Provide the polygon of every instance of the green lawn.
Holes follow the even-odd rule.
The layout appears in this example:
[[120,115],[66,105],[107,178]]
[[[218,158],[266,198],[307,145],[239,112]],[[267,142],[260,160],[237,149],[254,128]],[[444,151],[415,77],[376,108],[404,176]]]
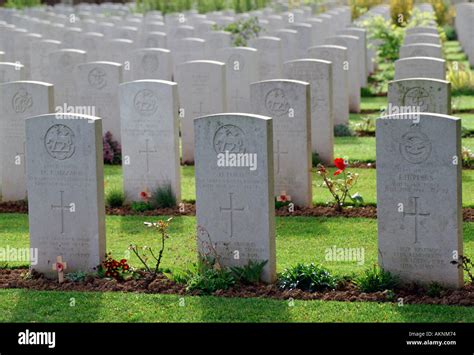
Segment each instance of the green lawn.
[[[336,274],[343,275],[354,273],[359,274],[369,267],[377,262],[377,224],[375,219],[353,218],[280,217],[276,219],[277,272],[300,262],[308,263],[310,262],[321,263]],[[160,244],[155,230],[144,227],[143,222],[157,219],[157,217],[129,216],[106,216],[107,240],[107,250],[112,252],[116,258],[128,258],[133,266],[140,266],[139,262],[134,255],[129,254],[127,248],[131,243],[156,247]],[[167,247],[162,266],[171,270],[184,269],[196,260],[195,223],[195,217],[183,216],[174,218],[170,228],[171,237],[167,242]],[[8,245],[12,247],[29,247],[28,230],[28,220],[26,214],[1,214],[0,219],[0,239],[3,245]],[[333,262],[325,261],[325,250],[335,245],[339,247],[364,248],[364,263],[360,265],[356,262]],[[474,256],[474,223],[465,223],[464,224],[464,237],[465,255]],[[12,263],[11,266],[27,265],[20,263]]]
[[[341,137],[340,140],[347,140],[346,146],[340,145],[338,150],[336,150],[336,156],[346,156],[351,159],[362,160],[364,151],[367,155],[372,147],[375,152],[374,138]],[[375,205],[376,203],[376,169],[359,169],[349,169],[359,174],[359,179],[356,185],[353,189],[353,193],[358,192],[363,196],[365,203]],[[186,166],[181,168],[181,175],[182,199],[185,201],[195,201],[195,191],[194,166]],[[462,174],[463,178],[463,206],[468,207],[474,207],[474,170],[463,170]],[[313,168],[313,204],[324,204],[331,200],[331,196],[325,187],[321,186],[322,180]],[[121,188],[122,181],[121,170],[121,166],[105,166],[106,193],[114,188]],[[347,152],[358,149],[360,155],[355,158]],[[474,151],[474,138],[469,138],[470,146]],[[352,140],[360,140],[359,147]]]
[[[461,95],[459,96],[452,96],[451,100],[452,104],[452,111],[455,116],[457,112],[470,111],[474,110],[474,96],[470,95]],[[367,97],[362,100],[361,104],[361,108],[362,112],[367,111],[379,111],[387,106],[387,97]]]
[[[172,295],[140,294],[111,292],[95,293],[73,292],[54,292],[15,290],[0,290],[0,322],[474,322],[474,307],[439,306],[427,305],[407,305],[401,306],[386,303],[317,301],[298,301],[290,302],[283,300],[260,299],[254,298],[248,299],[209,297],[183,297]],[[75,302],[75,307],[70,307],[72,298]]]

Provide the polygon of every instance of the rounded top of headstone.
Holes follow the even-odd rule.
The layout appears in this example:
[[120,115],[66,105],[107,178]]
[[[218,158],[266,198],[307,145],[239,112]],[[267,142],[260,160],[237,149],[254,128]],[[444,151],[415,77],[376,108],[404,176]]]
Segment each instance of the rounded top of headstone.
[[32,120],[47,119],[51,119],[53,118],[59,120],[81,120],[81,119],[89,121],[92,121],[103,120],[99,117],[81,114],[65,113],[51,113],[49,114],[45,114],[26,118],[25,120],[29,121]]
[[450,85],[450,82],[445,80],[438,79],[432,78],[412,77],[414,78],[407,78],[395,80],[392,80],[388,82],[389,86],[391,83],[398,82],[411,82],[415,81],[426,82],[435,82]]
[[140,48],[135,50],[134,49],[133,53],[170,53],[172,52],[168,49],[164,48]]
[[118,86],[125,86],[141,84],[157,84],[174,86],[179,85],[175,82],[165,80],[153,79],[142,79],[140,80],[136,80],[122,83]]
[[196,121],[204,119],[213,119],[213,118],[217,119],[225,117],[235,117],[239,119],[241,118],[245,119],[246,118],[250,118],[263,120],[267,121],[272,119],[271,117],[260,115],[255,114],[239,113],[219,113],[217,114],[207,115],[194,118],[194,121]]
[[287,79],[268,79],[270,80],[265,80],[254,82],[249,85],[255,85],[269,83],[283,83],[296,84],[308,86],[311,85],[307,82],[299,80]]
[[0,65],[14,66],[15,67],[23,68],[24,66],[23,64],[10,62],[0,62]]
[[297,59],[284,62],[284,64],[297,63],[318,63],[328,65],[332,64],[332,62],[327,60],[310,58],[300,58],[302,59]]
[[79,67],[89,66],[100,65],[105,66],[103,65],[113,66],[118,68],[122,66],[122,64],[116,62],[106,61],[92,61],[94,62],[90,62],[82,63],[78,64]]
[[308,50],[309,51],[313,49],[334,49],[338,50],[347,51],[347,47],[342,46],[338,45],[326,44],[325,45],[321,45],[313,46],[309,47]]
[[427,119],[441,119],[453,121],[457,121],[461,120],[461,118],[453,116],[435,113],[425,112],[416,112],[412,113],[401,113],[381,116],[376,119],[377,122],[386,120],[390,120],[411,121],[410,118],[417,118],[418,122],[424,118]]
[[425,57],[422,56],[418,57],[413,57],[401,58],[396,61],[397,62],[406,61],[421,60],[428,61],[441,62],[445,62],[445,60],[443,59],[431,57]]
[[[29,81],[26,80],[22,81],[14,81],[10,82],[0,83],[0,86],[11,85],[22,85],[26,84],[31,85],[37,85],[47,87],[53,87],[53,84],[44,82],[36,81]],[[1,62],[0,64],[2,64]]]
[[178,64],[178,68],[182,66],[196,64],[208,64],[212,65],[225,66],[225,63],[223,62],[212,60],[193,60],[191,61],[187,61],[180,64]]

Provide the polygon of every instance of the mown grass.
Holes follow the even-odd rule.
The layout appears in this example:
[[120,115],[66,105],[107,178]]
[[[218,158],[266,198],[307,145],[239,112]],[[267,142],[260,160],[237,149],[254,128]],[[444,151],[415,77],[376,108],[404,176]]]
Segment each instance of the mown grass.
[[227,298],[207,296],[197,297],[169,295],[121,293],[117,292],[90,293],[82,292],[57,292],[14,290],[0,290],[0,322],[179,322],[183,323],[194,322],[474,322],[474,307],[441,306],[433,305],[409,305],[399,306],[395,304],[387,303],[316,301],[293,301],[250,298]]
[[[351,137],[339,137],[338,140],[342,141],[346,141],[345,145],[340,144],[335,156],[347,157],[352,161],[373,161],[376,159],[363,159],[368,157],[373,148],[375,155],[375,139],[370,137],[365,138]],[[371,169],[351,168],[350,170],[359,174],[359,178],[357,183],[352,192],[358,192],[363,196],[365,203],[375,205],[376,203],[376,169]],[[182,200],[191,202],[195,201],[195,191],[194,166],[183,166],[181,172]],[[463,206],[468,207],[474,207],[474,170],[463,170],[462,174],[463,182]],[[322,184],[322,180],[313,168],[312,178],[313,180],[313,203],[321,205],[331,200],[331,195]],[[121,170],[121,166],[105,166],[106,193],[116,187],[121,187],[122,181]],[[470,138],[464,141],[469,141],[469,146],[474,152],[474,138]],[[355,150],[359,151],[356,156],[350,154]]]

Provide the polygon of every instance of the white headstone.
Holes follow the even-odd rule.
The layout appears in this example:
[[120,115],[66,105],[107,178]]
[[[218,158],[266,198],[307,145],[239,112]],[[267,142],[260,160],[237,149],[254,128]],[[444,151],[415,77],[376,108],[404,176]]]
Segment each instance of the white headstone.
[[345,47],[332,45],[322,45],[308,48],[308,57],[315,59],[323,59],[332,63],[333,79],[333,95],[332,93],[333,101],[334,125],[349,125],[349,73],[347,69],[347,48]]
[[427,112],[450,115],[451,113],[451,107],[450,82],[441,80],[421,78],[423,79],[412,78],[410,79],[405,79],[392,81],[388,83],[388,99],[389,105],[396,109],[404,108],[406,110],[414,108],[421,112]]
[[273,134],[275,186],[274,192],[277,197],[284,193],[290,196],[291,200],[296,206],[312,207],[312,188],[311,169],[312,165],[311,144],[311,118],[310,95],[310,85],[306,82],[291,80],[269,80],[255,83],[251,85],[251,100],[252,112],[273,118]]
[[121,137],[118,95],[119,86],[122,81],[122,67],[119,63],[107,62],[89,62],[77,65],[74,78],[77,88],[77,105],[83,110],[88,113],[93,113],[98,117],[102,118],[103,135],[107,132],[111,132],[114,138],[120,143]]
[[321,161],[327,164],[333,164],[333,158],[334,124],[333,118],[332,97],[332,65],[330,61],[311,59],[301,59],[284,63],[284,76],[290,79],[305,81],[311,85],[311,130],[312,152],[318,154]]
[[192,61],[179,65],[176,75],[176,79],[178,86],[180,100],[181,118],[182,158],[183,163],[190,163],[194,162],[194,131],[193,122],[194,118],[217,113],[226,112],[226,87],[225,64],[221,62],[211,61]]
[[[220,114],[198,118],[194,121],[196,160],[195,166],[196,182],[196,208],[198,239],[198,249],[201,256],[215,256],[209,250],[216,250],[221,266],[246,266],[250,260],[260,262],[267,261],[261,277],[264,282],[272,282],[276,280],[274,196],[272,120],[268,117],[244,114]],[[235,166],[236,159],[240,155],[241,159],[242,166]],[[223,158],[230,154],[234,157],[234,161]]]
[[455,288],[463,285],[463,269],[451,263],[463,254],[462,230],[461,179],[461,136],[461,122],[459,118],[431,113],[416,113],[378,118],[376,126],[377,134],[377,207],[379,264],[385,270],[400,276],[403,282],[413,282],[428,285],[432,282]]
[[0,85],[0,150],[1,154],[0,161],[0,181],[2,196],[2,201],[9,201],[24,200],[26,197],[26,171],[25,146],[26,142],[25,133],[25,118],[37,115],[49,113],[53,112],[53,86],[50,84],[28,81],[18,81],[7,83]]
[[227,105],[227,112],[248,112],[250,109],[250,84],[258,77],[257,70],[257,49],[246,47],[232,47],[221,49],[218,53],[218,59],[226,64],[226,83]]
[[93,272],[103,259],[106,251],[105,242],[105,223],[102,133],[101,120],[92,116],[76,115],[49,114],[26,119],[26,152],[27,159],[29,227],[30,235],[30,247],[38,249],[38,262],[32,268],[50,278],[58,274],[52,267],[59,255],[67,262],[68,272]]
[[171,81],[172,75],[172,62],[171,53],[168,49],[158,48],[143,48],[145,49],[140,49],[133,52],[131,62],[131,76],[132,80],[154,79]]
[[424,78],[444,80],[446,79],[446,64],[445,60],[436,58],[428,57],[408,57],[410,58],[405,58],[395,61],[395,80],[410,78]]
[[86,62],[86,52],[84,51],[71,49],[62,49],[55,51],[49,53],[49,62],[44,62],[44,65],[48,65],[48,74],[47,81],[53,84],[54,86],[55,105],[63,107],[64,105],[73,106],[77,103],[77,87],[74,75],[75,70],[77,65]]
[[141,80],[121,84],[120,89],[120,108],[122,139],[122,158],[124,191],[128,201],[142,201],[141,193],[153,194],[159,188],[170,186],[178,202],[181,198],[179,152],[179,133],[177,84],[172,82],[159,80]]

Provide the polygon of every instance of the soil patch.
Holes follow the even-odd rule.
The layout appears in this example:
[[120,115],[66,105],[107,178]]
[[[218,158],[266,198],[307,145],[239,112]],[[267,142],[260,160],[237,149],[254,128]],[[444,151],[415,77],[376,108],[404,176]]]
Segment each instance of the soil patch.
[[[347,283],[334,290],[312,293],[299,290],[282,290],[275,284],[237,285],[227,290],[220,290],[213,293],[213,296],[247,298],[266,298],[282,300],[287,300],[291,298],[297,300],[312,300],[343,301],[398,302],[402,297],[404,304],[434,304],[468,306],[474,306],[474,285],[470,284],[458,290],[445,290],[437,297],[431,297],[427,295],[425,290],[418,286],[412,286],[394,291],[367,293],[359,291],[353,283]],[[90,276],[83,281],[77,282],[66,281],[60,285],[57,281],[44,278],[42,274],[34,273],[28,278],[24,277],[28,271],[27,269],[0,269],[0,289],[14,288],[44,291],[77,291],[100,292],[130,292],[183,295],[201,295],[198,291],[188,292],[184,285],[178,284],[161,275],[148,285],[144,280],[131,280],[122,282]]]

